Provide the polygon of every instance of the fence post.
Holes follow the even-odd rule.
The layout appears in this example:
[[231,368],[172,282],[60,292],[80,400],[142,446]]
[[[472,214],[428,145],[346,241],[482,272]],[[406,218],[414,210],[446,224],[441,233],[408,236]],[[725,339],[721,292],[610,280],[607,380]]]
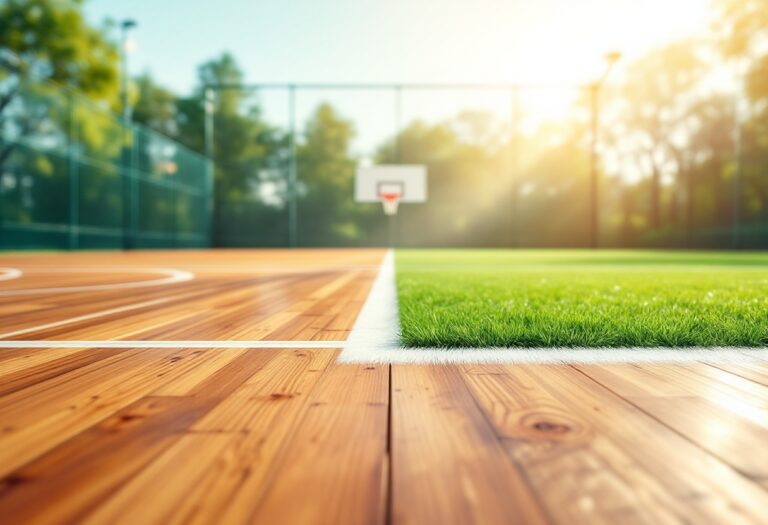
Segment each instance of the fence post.
[[214,142],[214,93],[212,88],[206,88],[205,93],[204,107],[205,117],[204,139],[205,145],[206,168],[204,189],[205,187],[205,207],[207,215],[208,235],[208,243],[210,247],[214,245],[215,226],[214,207],[215,203],[214,186]]
[[67,147],[69,194],[69,249],[74,250],[79,248],[79,198],[80,190],[78,157],[77,150],[79,146],[78,139],[76,116],[76,98],[70,90],[67,97],[68,103],[68,114],[69,134]]
[[297,184],[296,133],[295,110],[296,103],[295,99],[296,95],[296,89],[293,84],[289,88],[290,150],[290,159],[288,177],[288,212],[289,246],[295,248],[297,245],[298,234],[297,229]]

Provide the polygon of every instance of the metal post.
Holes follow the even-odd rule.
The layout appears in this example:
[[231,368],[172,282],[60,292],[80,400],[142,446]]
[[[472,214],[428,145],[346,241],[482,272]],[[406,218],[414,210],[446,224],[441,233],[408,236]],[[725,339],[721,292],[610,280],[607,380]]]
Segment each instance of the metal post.
[[395,163],[401,163],[401,148],[400,139],[402,112],[402,86],[398,85],[394,87],[394,106],[395,128],[394,157]]
[[[136,147],[135,140],[133,136],[131,122],[131,111],[128,94],[129,79],[128,58],[128,31],[137,25],[134,20],[124,20],[121,24],[120,61],[120,76],[121,86],[120,93],[122,108],[122,150],[121,161],[119,169],[122,181],[122,204],[123,208],[122,241],[123,249],[130,249],[136,246],[133,229],[133,183],[131,170],[132,162],[132,148]],[[131,141],[130,147],[128,143],[129,134]]]
[[130,120],[130,109],[128,95],[128,61],[126,48],[127,36],[127,28],[123,25],[121,28],[120,63],[120,91],[121,113],[124,121],[127,122]]
[[215,229],[214,210],[215,210],[214,193],[214,116],[215,106],[213,89],[207,88],[205,91],[204,110],[205,114],[204,125],[204,149],[206,158],[205,189],[205,206],[207,217],[209,246],[214,245],[213,241]]
[[120,70],[121,90],[120,88],[121,108],[123,117],[126,122],[131,121],[131,108],[129,102],[128,92],[129,80],[128,57],[129,50],[128,47],[129,43],[128,32],[137,25],[136,21],[130,19],[126,19],[121,22],[120,26],[121,30],[120,53]]
[[289,247],[297,247],[297,173],[296,150],[296,125],[295,121],[296,89],[294,85],[289,86],[290,152],[288,179],[288,216],[289,238]]
[[600,85],[597,83],[590,86],[591,94],[592,122],[591,136],[590,185],[590,220],[589,225],[590,229],[589,233],[590,237],[589,241],[591,248],[598,248],[599,242],[598,238],[599,234],[599,189],[598,146],[599,112],[599,101]]
[[512,91],[512,105],[510,145],[510,159],[509,163],[511,188],[511,219],[512,223],[510,226],[510,245],[515,246],[519,244],[517,237],[517,222],[520,217],[518,208],[519,202],[518,196],[519,170],[520,165],[518,157],[520,149],[519,144],[520,99],[520,90],[519,86],[515,86]]
[[[740,237],[741,221],[741,200],[743,169],[743,140],[741,110],[741,95],[737,89],[734,104],[734,121],[735,125],[734,134],[734,146],[735,168],[734,178],[732,192],[732,247],[736,249],[740,248],[741,241]],[[741,64],[737,63],[737,74],[742,85],[745,81]]]
[[[394,164],[402,163],[401,139],[400,135],[402,126],[402,86],[397,84],[394,88],[394,117],[395,121],[394,140],[394,149],[393,153],[394,159]],[[388,244],[390,248],[395,248],[397,243],[397,213],[387,217],[388,227]]]
[[68,153],[69,196],[69,248],[73,250],[79,248],[79,177],[77,153],[77,128],[75,114],[75,106],[76,102],[73,93],[69,92],[68,96],[69,108],[69,130]]
[[139,143],[138,130],[134,125],[130,125],[130,130],[131,144],[132,144],[130,160],[130,168],[127,173],[130,187],[131,224],[131,231],[132,247],[137,247],[139,243],[140,225],[140,186],[141,180],[138,169],[132,169],[139,166]]

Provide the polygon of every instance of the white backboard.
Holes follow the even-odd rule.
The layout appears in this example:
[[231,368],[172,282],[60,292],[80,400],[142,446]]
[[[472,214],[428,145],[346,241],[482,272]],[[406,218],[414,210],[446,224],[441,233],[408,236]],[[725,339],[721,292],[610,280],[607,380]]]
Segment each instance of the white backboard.
[[400,202],[412,203],[427,202],[427,171],[424,165],[378,165],[376,166],[358,167],[355,179],[355,201],[363,203],[379,202],[383,199],[379,196],[382,192],[386,193],[400,189],[401,195]]

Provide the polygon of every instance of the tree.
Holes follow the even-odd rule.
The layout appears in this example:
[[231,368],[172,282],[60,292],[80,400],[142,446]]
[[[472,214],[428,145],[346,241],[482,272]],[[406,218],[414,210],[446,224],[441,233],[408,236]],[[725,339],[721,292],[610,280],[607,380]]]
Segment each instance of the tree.
[[629,154],[624,158],[633,158],[642,171],[650,175],[651,186],[650,225],[652,229],[658,231],[662,224],[661,206],[662,200],[662,177],[666,172],[676,177],[680,172],[682,155],[692,123],[691,107],[695,100],[695,87],[701,80],[705,68],[695,43],[683,40],[650,53],[631,66],[623,93],[620,123],[614,130],[614,135],[622,135],[622,139],[616,140],[617,145]]
[[[0,7],[0,82],[0,129],[12,118],[21,138],[40,129],[43,123],[53,123],[65,136],[69,131],[69,119],[78,117],[54,100],[62,97],[60,92],[52,92],[46,81],[52,81],[76,89],[91,98],[116,103],[118,93],[117,48],[101,31],[88,25],[81,11],[82,0],[63,2],[52,0],[6,0]],[[0,168],[8,161],[16,146],[15,142],[7,142],[0,151]],[[23,79],[31,79],[34,83],[25,87]],[[20,96],[24,89],[26,97]]]
[[28,75],[38,80],[49,80],[75,88],[91,98],[116,102],[118,91],[118,48],[107,39],[102,31],[88,25],[81,11],[82,0],[63,2],[56,0],[6,0],[0,7],[0,62],[0,68],[17,75]]
[[170,137],[176,137],[178,133],[178,120],[177,97],[173,92],[155,83],[148,72],[136,78],[137,100],[133,108],[133,120]]
[[352,192],[356,161],[351,155],[350,148],[355,132],[351,123],[344,119],[328,104],[321,104],[308,121],[302,140],[297,149],[297,172],[300,183],[299,218],[301,244],[349,244],[361,239],[362,233],[356,212],[357,205],[352,202]]
[[[264,122],[259,108],[253,98],[239,89],[216,90],[215,104],[213,158],[215,169],[214,200],[214,245],[236,244],[251,245],[256,243],[279,244],[285,241],[276,237],[285,229],[280,224],[285,221],[280,212],[285,209],[285,179],[287,171],[287,143],[285,134]],[[242,80],[242,72],[232,55],[226,53],[201,65],[198,70],[198,84],[192,96],[177,100],[179,140],[191,148],[202,152],[204,148],[204,125],[203,96],[207,87],[223,84],[239,84]],[[269,239],[258,237],[270,234]],[[263,199],[267,193],[271,198]]]

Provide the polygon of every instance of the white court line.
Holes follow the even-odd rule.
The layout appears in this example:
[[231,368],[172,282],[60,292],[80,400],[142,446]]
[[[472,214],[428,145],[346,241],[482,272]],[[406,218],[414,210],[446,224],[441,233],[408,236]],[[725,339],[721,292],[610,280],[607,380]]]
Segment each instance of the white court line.
[[191,340],[98,340],[80,341],[58,340],[18,340],[14,341],[0,341],[0,348],[255,348],[259,349],[270,348],[322,349],[331,348],[342,348],[346,341],[313,341],[261,340],[231,340],[213,341]]
[[[375,350],[369,353],[359,353],[339,359],[342,363],[420,364],[621,364],[636,363],[667,364],[701,362],[716,364],[728,364],[752,362],[756,360],[768,362],[768,349],[756,349],[736,347],[719,348],[537,348],[440,349],[436,348]],[[111,349],[134,348],[148,348],[265,349],[334,349],[345,348],[347,341],[228,340],[224,341],[182,340],[91,340],[87,341],[53,340],[17,340],[13,341],[0,341],[0,348],[96,348]]]
[[697,348],[648,347],[637,348],[462,348],[403,348],[387,349],[375,348],[368,350],[357,349],[352,353],[344,352],[338,360],[347,363],[434,364],[618,364],[651,363],[665,364],[701,362],[728,364],[759,361],[768,361],[768,349],[737,347]]
[[44,330],[91,319],[132,310],[135,309],[164,303],[172,300],[175,297],[166,297],[132,304],[92,313],[32,327],[4,333],[0,333],[0,339],[11,337]]
[[167,276],[160,279],[122,283],[114,283],[65,287],[24,289],[0,291],[0,296],[12,296],[51,293],[67,293],[104,290],[137,288],[164,285],[187,281],[194,279],[194,274],[187,271],[173,269],[153,268],[142,269],[118,267],[82,267],[80,268],[63,268],[51,270],[42,270],[38,269],[26,270],[27,273],[36,272],[47,273],[51,272],[58,273],[141,273],[156,273]]
[[372,286],[368,296],[356,320],[342,353],[338,359],[342,362],[363,362],[376,360],[377,356],[385,355],[392,350],[396,351],[399,345],[400,335],[399,315],[397,301],[397,291],[395,285],[395,273],[394,252],[390,248],[385,255],[376,278]]
[[734,347],[706,348],[499,348],[402,348],[399,344],[400,329],[393,253],[391,249],[385,256],[376,279],[339,358],[339,362],[352,363],[452,364],[470,363],[475,364],[489,363],[528,364],[648,363],[687,363],[698,361],[729,363],[768,359],[768,349]]
[[22,276],[22,271],[16,268],[4,267],[0,267],[0,281],[10,280],[18,278]]

